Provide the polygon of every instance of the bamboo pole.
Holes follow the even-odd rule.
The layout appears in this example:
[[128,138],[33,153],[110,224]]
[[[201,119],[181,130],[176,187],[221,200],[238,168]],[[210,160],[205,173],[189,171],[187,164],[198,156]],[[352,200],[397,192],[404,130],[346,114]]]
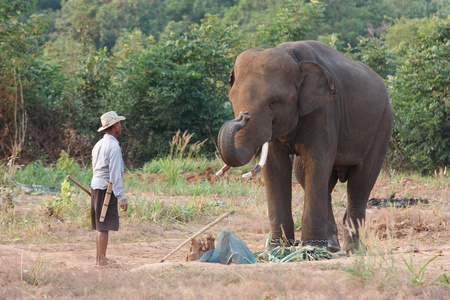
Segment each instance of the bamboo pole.
[[103,204],[101,213],[100,217],[99,222],[104,222],[104,221],[107,211],[112,193],[112,183],[113,182],[109,181],[106,192],[105,197]]
[[228,212],[226,213],[225,213],[215,220],[207,225],[199,231],[193,235],[188,239],[181,244],[173,250],[160,261],[160,263],[162,263],[169,257],[180,249],[199,235],[215,225],[228,216],[234,212]]

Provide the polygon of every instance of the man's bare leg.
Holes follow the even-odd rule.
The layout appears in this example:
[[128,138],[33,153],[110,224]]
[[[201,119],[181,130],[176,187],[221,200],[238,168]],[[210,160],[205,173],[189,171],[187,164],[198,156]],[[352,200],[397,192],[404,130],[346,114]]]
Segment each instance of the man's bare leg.
[[106,253],[108,241],[108,235],[109,231],[97,231],[96,240],[97,255],[96,256],[96,265],[100,266],[104,266],[108,264],[106,257]]
[[95,265],[98,266],[99,258],[99,249],[98,251],[99,247],[98,237],[98,233],[96,230],[96,258]]

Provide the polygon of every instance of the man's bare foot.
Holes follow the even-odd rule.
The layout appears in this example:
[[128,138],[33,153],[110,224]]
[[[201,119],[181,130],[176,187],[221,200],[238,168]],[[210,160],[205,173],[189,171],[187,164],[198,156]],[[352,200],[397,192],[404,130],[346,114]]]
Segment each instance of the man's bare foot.
[[120,263],[119,265],[116,261],[105,258],[103,262],[102,263],[96,262],[96,267],[103,268],[120,268]]
[[120,268],[120,265],[116,263],[104,263],[106,264],[102,264],[95,266],[98,268]]

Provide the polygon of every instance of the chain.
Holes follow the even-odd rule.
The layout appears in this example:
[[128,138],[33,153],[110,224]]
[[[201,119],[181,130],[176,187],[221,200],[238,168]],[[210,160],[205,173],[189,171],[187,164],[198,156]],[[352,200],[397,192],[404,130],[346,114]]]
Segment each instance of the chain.
[[313,244],[320,243],[328,243],[328,240],[309,240],[305,241],[302,242],[306,243],[315,243]]
[[[271,239],[270,243],[273,244],[279,244],[282,242],[280,241],[285,241],[280,238],[276,238],[278,239]],[[290,240],[288,241],[290,245],[294,245],[295,246],[299,245],[300,241],[296,240]]]
[[[316,244],[328,244],[328,240],[309,240],[303,241],[295,240],[297,241],[291,240],[289,240],[289,244],[292,245],[296,246],[300,244],[301,242],[311,244],[309,243]],[[271,239],[271,243],[274,244],[279,244],[281,239],[279,238],[277,239]]]

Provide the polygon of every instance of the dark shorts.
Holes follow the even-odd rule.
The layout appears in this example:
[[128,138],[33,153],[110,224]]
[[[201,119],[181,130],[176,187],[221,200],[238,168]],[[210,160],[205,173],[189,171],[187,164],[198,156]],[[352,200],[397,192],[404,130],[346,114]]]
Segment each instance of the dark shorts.
[[108,207],[104,222],[99,222],[100,217],[104,199],[106,194],[106,190],[91,189],[91,223],[92,229],[100,231],[110,231],[108,230],[118,231],[119,227],[118,202],[117,198],[114,195],[114,193],[112,193]]

